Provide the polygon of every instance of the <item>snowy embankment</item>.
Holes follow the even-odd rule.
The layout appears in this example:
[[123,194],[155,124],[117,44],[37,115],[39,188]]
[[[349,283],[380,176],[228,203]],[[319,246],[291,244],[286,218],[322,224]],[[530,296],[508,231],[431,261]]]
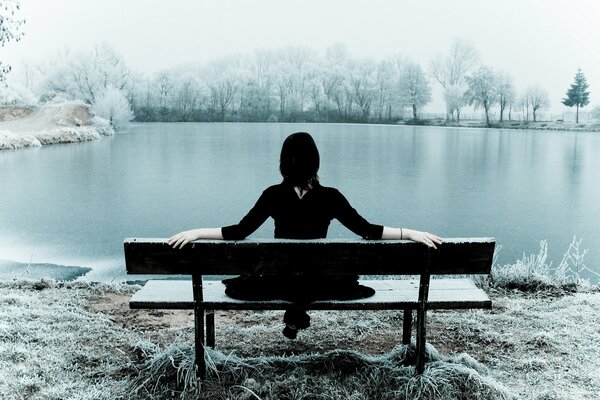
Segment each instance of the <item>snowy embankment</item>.
[[60,143],[68,143],[86,141],[98,139],[103,136],[108,136],[114,134],[114,130],[107,120],[94,116],[86,104],[76,102],[53,105],[47,105],[37,108],[18,107],[10,106],[0,108],[0,150],[25,148]]

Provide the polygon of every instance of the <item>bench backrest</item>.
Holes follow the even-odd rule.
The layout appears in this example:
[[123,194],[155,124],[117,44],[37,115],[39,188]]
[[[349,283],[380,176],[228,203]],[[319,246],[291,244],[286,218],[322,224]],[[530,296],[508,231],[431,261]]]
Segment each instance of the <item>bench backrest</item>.
[[490,274],[495,244],[494,238],[473,238],[447,239],[435,250],[418,243],[408,241],[360,240],[261,240],[221,241],[203,240],[194,242],[181,249],[174,249],[167,244],[165,239],[152,239],[130,238],[124,242],[127,273],[132,274],[236,275],[241,274],[328,274],[339,275],[350,274],[373,275],[462,274]]

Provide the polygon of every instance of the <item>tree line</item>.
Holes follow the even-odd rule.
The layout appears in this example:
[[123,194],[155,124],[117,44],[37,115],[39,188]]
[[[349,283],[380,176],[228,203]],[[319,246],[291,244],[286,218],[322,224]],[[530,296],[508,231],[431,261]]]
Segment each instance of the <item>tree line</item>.
[[[34,104],[78,100],[90,104],[95,113],[116,123],[128,121],[226,121],[333,122],[392,123],[401,120],[418,121],[420,109],[433,100],[430,79],[441,87],[446,107],[446,120],[459,122],[462,109],[470,107],[484,112],[487,125],[491,126],[490,109],[499,109],[499,121],[511,120],[514,113],[521,113],[524,121],[537,121],[539,111],[550,107],[549,95],[543,88],[533,85],[518,94],[511,76],[482,64],[475,46],[464,40],[454,40],[447,54],[435,57],[426,69],[402,55],[394,55],[378,61],[353,57],[342,44],[332,45],[323,56],[305,47],[289,47],[271,50],[259,50],[250,55],[233,55],[210,61],[203,65],[181,66],[160,72],[148,77],[130,69],[121,55],[108,45],[96,46],[88,52],[63,51],[52,59],[37,63],[24,63],[12,72],[17,77],[0,89],[0,98],[3,104]],[[577,110],[589,104],[589,90],[583,72],[579,70],[562,103]],[[20,21],[5,16],[0,22],[0,43],[20,39]],[[0,81],[10,71],[10,67],[0,64]]]

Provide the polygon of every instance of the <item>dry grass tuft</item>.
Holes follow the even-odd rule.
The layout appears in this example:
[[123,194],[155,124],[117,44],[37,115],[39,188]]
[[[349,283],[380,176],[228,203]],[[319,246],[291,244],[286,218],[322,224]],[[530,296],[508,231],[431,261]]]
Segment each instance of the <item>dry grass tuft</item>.
[[490,277],[476,278],[478,284],[499,289],[518,290],[526,292],[536,292],[540,291],[551,292],[575,292],[581,289],[588,289],[592,287],[588,279],[584,278],[584,275],[599,275],[594,271],[590,270],[583,261],[588,250],[581,247],[582,240],[575,237],[557,267],[553,267],[552,262],[548,260],[547,241],[540,241],[540,248],[537,254],[523,255],[522,259],[512,264],[500,266],[494,263]]
[[413,346],[399,346],[382,356],[368,356],[351,350],[334,350],[325,353],[282,357],[272,356],[240,358],[232,354],[226,355],[218,351],[208,349],[206,357],[208,364],[207,380],[202,384],[196,379],[193,361],[194,352],[192,346],[172,346],[154,355],[140,371],[139,375],[129,387],[130,396],[157,399],[174,396],[184,399],[197,397],[201,392],[204,398],[218,399],[419,399],[508,399],[513,397],[508,390],[487,375],[487,368],[465,354],[447,358],[439,354],[432,346],[428,346],[428,362],[423,376],[415,376],[413,367],[415,355]]

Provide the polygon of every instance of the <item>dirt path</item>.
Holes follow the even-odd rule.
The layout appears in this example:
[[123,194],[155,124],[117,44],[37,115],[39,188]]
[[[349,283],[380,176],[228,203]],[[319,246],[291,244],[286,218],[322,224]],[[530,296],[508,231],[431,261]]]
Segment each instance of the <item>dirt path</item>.
[[6,130],[15,133],[28,133],[50,129],[63,126],[84,126],[91,125],[91,121],[93,117],[88,107],[82,104],[76,103],[66,103],[57,105],[49,105],[35,109],[28,115],[22,118],[5,121],[0,121],[0,130]]

